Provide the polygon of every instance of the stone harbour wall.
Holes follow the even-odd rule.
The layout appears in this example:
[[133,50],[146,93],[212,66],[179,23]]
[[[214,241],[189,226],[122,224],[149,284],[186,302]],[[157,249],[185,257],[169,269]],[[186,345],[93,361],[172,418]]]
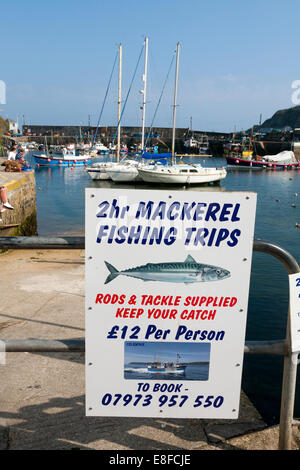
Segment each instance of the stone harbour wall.
[[36,193],[35,174],[34,170],[17,173],[12,173],[4,172],[4,167],[1,166],[0,175],[0,186],[3,186],[7,188],[7,194],[9,203],[14,207],[14,210],[7,209],[1,214],[2,220],[0,223],[0,236],[24,236],[37,235],[36,202]]

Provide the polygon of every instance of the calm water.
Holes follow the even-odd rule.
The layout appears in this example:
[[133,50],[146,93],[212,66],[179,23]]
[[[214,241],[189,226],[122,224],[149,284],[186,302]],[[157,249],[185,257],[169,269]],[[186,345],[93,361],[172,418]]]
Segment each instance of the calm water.
[[[300,171],[234,171],[229,171],[226,178],[219,186],[190,188],[195,191],[235,191],[244,190],[257,192],[258,196],[255,231],[255,237],[278,244],[287,250],[300,262],[300,229],[295,228],[295,222],[300,223]],[[117,187],[113,182],[93,182],[83,168],[41,168],[36,171],[38,230],[39,236],[84,232],[84,187]],[[288,276],[281,263],[269,255],[255,252],[253,256],[246,339],[252,340],[281,339],[285,337],[285,329],[288,304]],[[242,387],[268,422],[277,422],[280,406],[280,400],[283,358],[274,356],[255,356],[245,355]],[[208,166],[226,165],[225,159],[207,159],[199,161]],[[295,416],[300,416],[300,390],[297,394]],[[149,184],[142,187],[139,183],[138,188],[149,188]],[[294,193],[299,193],[299,198],[295,197]],[[291,207],[296,200],[296,208]],[[196,160],[189,158],[191,162]],[[133,187],[127,185],[121,187]]]

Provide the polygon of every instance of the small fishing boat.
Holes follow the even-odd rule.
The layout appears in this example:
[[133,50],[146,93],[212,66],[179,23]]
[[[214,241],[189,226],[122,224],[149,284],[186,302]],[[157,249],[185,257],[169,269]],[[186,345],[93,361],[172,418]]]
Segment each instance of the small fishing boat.
[[56,156],[50,153],[37,155],[33,155],[36,165],[43,166],[56,166],[65,167],[84,166],[88,165],[91,161],[90,155],[85,152],[78,149],[63,149],[62,155]]
[[179,364],[179,359],[180,357],[178,353],[176,356],[176,361],[174,362],[167,362],[155,361],[149,364],[148,367],[148,372],[165,373],[185,373],[186,368],[187,366],[180,363]]
[[165,372],[165,365],[163,363],[159,362],[152,362],[152,363],[148,365],[148,372]]
[[274,155],[268,155],[261,157],[258,156],[254,157],[251,155],[244,155],[241,157],[229,155],[226,158],[228,168],[241,169],[283,169],[300,169],[300,162],[297,162],[293,151],[284,151]]
[[198,150],[199,150],[199,155],[206,156],[211,156],[211,154],[209,154],[209,141],[207,135],[201,135],[200,138]]
[[174,363],[168,363],[152,362],[148,367],[148,372],[171,373],[185,373],[186,366]]
[[109,148],[105,146],[105,145],[100,142],[97,142],[93,144],[90,150],[91,153],[106,154],[110,153],[109,152]]
[[192,136],[186,136],[186,137],[183,144],[187,149],[197,149],[199,146],[199,142]]

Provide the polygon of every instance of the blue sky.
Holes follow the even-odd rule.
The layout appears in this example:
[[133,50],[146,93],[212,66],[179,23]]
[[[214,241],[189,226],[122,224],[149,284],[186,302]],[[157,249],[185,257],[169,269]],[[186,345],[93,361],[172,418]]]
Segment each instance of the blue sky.
[[[177,127],[188,127],[192,116],[193,129],[223,131],[230,131],[248,128],[259,121],[260,112],[265,120],[279,109],[292,106],[292,81],[300,79],[299,54],[299,23],[300,3],[296,0],[253,0],[249,2],[234,0],[184,0],[153,0],[149,2],[133,0],[116,0],[112,2],[99,0],[52,0],[48,2],[14,0],[14,2],[1,2],[0,19],[0,79],[6,82],[7,98],[1,115],[22,121],[23,114],[27,124],[87,125],[90,114],[92,126],[96,124],[118,44],[123,43],[123,97],[125,97],[145,36],[149,36],[149,64],[146,123],[150,124],[177,41],[181,42],[177,119]],[[124,115],[123,125],[139,125],[141,121],[140,101],[141,79],[143,64],[141,63]],[[174,73],[173,69],[155,122],[157,126],[171,126]],[[117,77],[115,73],[101,125],[117,125]]]

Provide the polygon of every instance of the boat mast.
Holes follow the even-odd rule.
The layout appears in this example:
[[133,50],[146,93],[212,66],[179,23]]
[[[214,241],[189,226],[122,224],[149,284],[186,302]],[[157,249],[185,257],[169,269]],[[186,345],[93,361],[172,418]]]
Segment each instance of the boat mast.
[[118,88],[118,123],[119,121],[117,140],[117,162],[119,162],[120,150],[120,143],[121,127],[120,123],[121,113],[121,92],[122,72],[122,44],[120,44],[119,47],[119,69]]
[[49,151],[47,141],[47,136],[45,136],[45,147],[46,153],[48,156]]
[[144,149],[144,142],[145,126],[145,122],[146,102],[146,95],[147,77],[148,57],[148,37],[146,37],[145,40],[145,52],[144,69],[144,73],[142,79],[144,83],[144,87],[142,91],[143,96],[142,113],[142,133],[141,150],[143,153]]
[[173,123],[172,142],[172,164],[174,163],[175,147],[175,124],[176,118],[177,96],[178,80],[178,76],[179,56],[180,44],[178,41],[177,45],[176,64],[175,81],[174,96],[173,115]]

